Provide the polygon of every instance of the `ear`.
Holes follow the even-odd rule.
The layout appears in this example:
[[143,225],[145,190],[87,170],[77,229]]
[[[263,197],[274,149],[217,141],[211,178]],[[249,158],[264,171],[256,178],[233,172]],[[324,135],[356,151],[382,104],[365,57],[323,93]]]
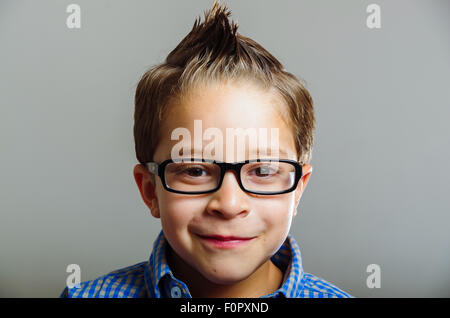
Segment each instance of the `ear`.
[[155,190],[156,183],[156,179],[148,170],[145,166],[141,164],[137,164],[134,168],[133,173],[134,177],[142,198],[144,202],[148,207],[152,215],[156,218],[160,218],[160,214],[158,202]]
[[304,164],[302,167],[302,176],[299,182],[295,191],[295,208],[294,215],[292,216],[296,216],[297,212],[297,208],[299,204],[302,195],[307,185],[312,172],[312,166],[308,164]]

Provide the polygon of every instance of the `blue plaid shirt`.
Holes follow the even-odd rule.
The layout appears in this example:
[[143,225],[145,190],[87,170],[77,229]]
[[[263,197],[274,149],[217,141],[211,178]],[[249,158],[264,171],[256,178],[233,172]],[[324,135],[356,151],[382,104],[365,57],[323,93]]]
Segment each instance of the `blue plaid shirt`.
[[[189,290],[185,283],[175,278],[169,267],[166,257],[167,241],[161,231],[155,242],[149,261],[145,261],[134,265],[117,270],[93,280],[82,282],[79,288],[65,288],[60,297],[77,298],[140,298],[144,297],[163,298],[191,298]],[[326,281],[311,274],[303,272],[299,246],[293,237],[289,235],[280,249],[270,260],[284,272],[283,283],[279,289],[261,298],[276,298],[280,297],[293,298],[346,298],[352,296]]]

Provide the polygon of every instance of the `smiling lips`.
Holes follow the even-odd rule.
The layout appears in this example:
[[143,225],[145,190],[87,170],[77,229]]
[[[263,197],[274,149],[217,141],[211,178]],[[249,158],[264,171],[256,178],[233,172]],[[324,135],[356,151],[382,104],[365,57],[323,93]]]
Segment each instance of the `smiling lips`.
[[255,238],[256,237],[242,237],[232,236],[210,235],[199,235],[200,238],[209,245],[219,248],[233,248],[241,246],[247,243]]

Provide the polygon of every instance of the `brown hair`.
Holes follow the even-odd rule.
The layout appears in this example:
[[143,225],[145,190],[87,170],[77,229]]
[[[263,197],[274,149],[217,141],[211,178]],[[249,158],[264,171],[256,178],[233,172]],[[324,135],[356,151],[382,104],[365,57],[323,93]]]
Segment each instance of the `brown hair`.
[[299,79],[285,70],[281,63],[260,45],[251,39],[244,36],[237,32],[238,25],[234,21],[230,22],[228,18],[231,14],[226,6],[215,1],[211,9],[205,13],[205,20],[200,24],[200,18],[196,19],[193,28],[189,33],[167,57],[164,62],[149,69],[142,77],[137,86],[135,97],[134,134],[136,155],[139,162],[144,163],[153,160],[153,156],[159,141],[159,132],[160,124],[171,102],[189,91],[195,84],[211,82],[213,80],[249,80],[257,82],[266,88],[274,88],[282,98],[288,107],[287,121],[292,127],[295,140],[298,160],[301,164],[310,163],[313,141],[313,134],[315,123],[312,98]]

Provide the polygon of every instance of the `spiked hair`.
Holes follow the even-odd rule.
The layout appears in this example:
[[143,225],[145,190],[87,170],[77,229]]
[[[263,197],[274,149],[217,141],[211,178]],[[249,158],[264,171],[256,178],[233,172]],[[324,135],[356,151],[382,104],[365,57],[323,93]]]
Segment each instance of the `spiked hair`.
[[193,28],[187,35],[169,54],[164,62],[149,69],[142,77],[137,86],[135,97],[134,133],[136,156],[140,163],[152,161],[159,139],[159,132],[160,124],[172,102],[185,94],[197,84],[229,80],[248,80],[259,84],[265,89],[274,88],[282,98],[287,106],[285,118],[292,128],[295,139],[298,161],[302,164],[309,163],[311,156],[315,123],[312,98],[299,79],[285,70],[279,61],[255,41],[237,32],[238,23],[228,21],[231,13],[226,6],[215,1],[211,9],[205,12],[203,23],[200,18],[196,19]]

